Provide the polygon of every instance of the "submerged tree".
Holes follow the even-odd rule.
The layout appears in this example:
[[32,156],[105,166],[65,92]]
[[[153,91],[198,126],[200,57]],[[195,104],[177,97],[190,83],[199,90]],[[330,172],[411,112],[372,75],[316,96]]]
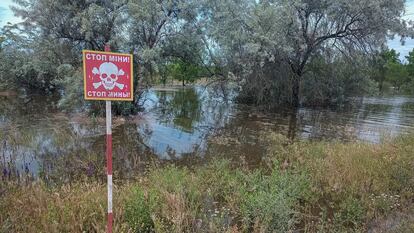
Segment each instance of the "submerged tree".
[[288,57],[290,66],[294,74],[292,93],[294,107],[299,105],[299,86],[304,72],[306,72],[306,66],[312,58],[316,51],[324,50],[327,47],[333,47],[343,52],[364,51],[369,52],[376,49],[384,43],[389,33],[393,33],[398,32],[403,34],[405,26],[401,19],[402,14],[404,11],[404,0],[360,1],[327,1],[303,0],[295,4],[289,4],[288,8],[295,17],[289,22],[287,22],[286,27],[292,25],[297,30],[289,30],[287,34],[289,38],[293,38],[293,51],[289,53]]
[[161,1],[141,0],[131,0],[128,4],[129,21],[126,27],[129,39],[128,44],[132,51],[139,56],[137,57],[142,63],[150,83],[154,81],[155,75],[159,70],[159,66],[164,64],[166,59],[172,56],[178,56],[177,50],[187,51],[185,47],[181,47],[174,50],[169,49],[168,45],[172,43],[176,43],[187,38],[186,35],[191,31],[185,31],[196,19],[197,11],[195,5],[196,1],[186,0],[165,0]]
[[[300,89],[301,83],[309,70],[309,64],[316,55],[334,53],[350,56],[360,51],[368,53],[376,50],[385,43],[387,38],[395,33],[406,35],[406,25],[401,17],[404,11],[404,0],[352,0],[297,0],[293,1],[287,0],[241,1],[227,0],[220,3],[213,1],[208,3],[212,29],[212,35],[228,54],[233,54],[229,63],[238,62],[233,69],[240,74],[241,69],[248,74],[253,71],[251,61],[255,61],[261,66],[276,66],[271,69],[285,76],[284,82],[290,82],[291,98],[286,98],[290,105],[297,107],[300,103]],[[287,70],[279,68],[286,63],[290,69],[288,74],[284,74]],[[265,80],[272,77],[262,78]]]
[[[221,0],[162,0],[158,1],[142,0],[89,1],[85,0],[16,0],[17,6],[12,9],[23,21],[19,26],[21,41],[11,45],[6,41],[18,41],[8,35],[2,35],[0,70],[12,71],[15,86],[35,89],[62,90],[63,100],[82,99],[80,74],[81,49],[102,50],[105,43],[110,42],[113,50],[134,53],[136,87],[147,87],[161,79],[165,81],[169,75],[188,73],[179,80],[196,78],[195,73],[202,71],[204,76],[218,76],[236,80],[240,91],[239,100],[256,104],[285,104],[296,107],[304,101],[314,104],[318,102],[334,102],[347,93],[360,93],[359,85],[372,85],[364,79],[368,65],[363,56],[379,51],[387,39],[397,33],[404,38],[411,32],[401,17],[404,11],[404,0]],[[123,103],[116,112],[128,114],[137,106]],[[176,69],[168,69],[174,63]],[[136,92],[136,96],[141,96],[142,92]],[[383,79],[378,75],[378,82]],[[334,88],[334,84],[342,85]]]
[[12,8],[16,16],[21,17],[23,21],[21,24],[25,26],[26,30],[35,29],[39,36],[45,38],[53,38],[62,41],[68,41],[72,43],[72,48],[87,48],[97,50],[103,50],[105,43],[111,42],[112,47],[117,47],[118,42],[121,37],[123,23],[125,20],[125,7],[128,0],[104,1],[86,1],[82,0],[78,1],[54,0],[15,0],[18,6]]

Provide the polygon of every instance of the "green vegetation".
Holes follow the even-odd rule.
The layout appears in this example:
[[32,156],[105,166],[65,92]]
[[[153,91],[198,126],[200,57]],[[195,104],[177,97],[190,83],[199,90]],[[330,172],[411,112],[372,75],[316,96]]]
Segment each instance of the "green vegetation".
[[[304,141],[292,143],[283,136],[272,134],[267,139],[274,145],[265,158],[266,168],[251,170],[233,167],[230,161],[216,160],[192,169],[170,165],[152,169],[144,176],[125,183],[115,179],[115,232],[287,232],[295,229],[304,232],[365,232],[369,230],[385,232],[412,232],[414,215],[413,209],[414,187],[414,136],[402,136],[391,142],[384,142],[378,145],[358,143],[314,142]],[[105,227],[106,185],[89,181],[79,184],[69,184],[53,187],[48,187],[40,183],[23,186],[4,181],[0,189],[0,232],[103,232]]]
[[378,84],[378,88],[380,93],[390,93],[409,94],[413,94],[414,80],[414,74],[413,70],[414,64],[414,48],[406,58],[408,63],[402,63],[399,58],[399,53],[392,49],[392,50],[385,49],[375,56],[373,60],[372,72],[371,76]]
[[377,93],[376,86],[382,94],[384,89],[393,89],[395,93],[413,93],[413,53],[407,58],[409,64],[400,64],[396,52],[384,50],[387,39],[397,35],[412,35],[412,29],[402,18],[405,7],[405,0],[359,0],[350,2],[346,0],[299,0],[293,2],[289,0],[264,1],[246,0],[226,0],[218,2],[209,0],[170,0],[160,1],[140,0],[90,1],[40,0],[18,0],[13,8],[14,13],[22,19],[22,23],[14,25],[9,24],[0,29],[0,89],[14,89],[50,93],[57,92],[61,94],[61,107],[65,109],[88,110],[98,115],[101,108],[97,102],[88,103],[82,100],[81,85],[81,49],[103,50],[105,44],[110,43],[112,50],[134,54],[135,78],[135,103],[114,103],[114,113],[126,115],[138,112],[144,91],[152,85],[178,79],[183,84],[196,81],[200,77],[209,78],[208,83],[230,84],[239,88],[239,102],[268,106],[285,105],[292,107],[303,105],[335,105],[342,102],[349,96]]
[[181,81],[183,86],[185,86],[185,82],[190,83],[188,82],[193,82],[198,78],[200,71],[199,67],[191,63],[185,62],[184,62],[180,60],[176,62],[169,65],[167,69],[169,74],[175,79]]

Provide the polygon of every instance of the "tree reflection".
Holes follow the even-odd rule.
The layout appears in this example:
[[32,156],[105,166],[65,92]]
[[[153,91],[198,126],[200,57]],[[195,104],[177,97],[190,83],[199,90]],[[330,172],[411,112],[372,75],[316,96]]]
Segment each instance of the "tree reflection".
[[192,88],[183,88],[178,91],[168,92],[162,91],[157,94],[158,99],[161,107],[160,109],[161,113],[160,120],[165,123],[173,125],[176,128],[183,131],[192,133],[194,130],[195,124],[200,121],[201,115],[202,114],[200,101],[199,96],[196,90]]
[[295,139],[297,131],[297,117],[298,111],[292,111],[289,115],[288,131],[287,135],[288,139],[290,139],[292,141]]

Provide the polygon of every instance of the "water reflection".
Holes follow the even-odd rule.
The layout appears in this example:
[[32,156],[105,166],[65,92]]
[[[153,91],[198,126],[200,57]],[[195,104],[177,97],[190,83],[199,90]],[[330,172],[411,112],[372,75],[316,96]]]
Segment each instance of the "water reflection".
[[[314,140],[339,140],[348,141],[359,140],[377,143],[385,136],[394,136],[414,131],[414,99],[406,97],[374,98],[361,98],[354,104],[338,110],[302,108],[295,112],[283,110],[275,111],[271,113],[264,113],[251,106],[238,105],[231,101],[233,93],[219,93],[213,88],[197,88],[155,89],[146,92],[145,112],[133,117],[114,119],[113,135],[114,165],[115,174],[119,177],[132,177],[135,172],[143,172],[151,164],[169,161],[187,164],[201,163],[213,157],[227,157],[243,165],[260,166],[262,158],[266,153],[268,145],[265,139],[270,131],[285,135],[291,140],[303,138]],[[16,96],[10,97],[0,96],[0,150],[1,160],[0,165],[3,179],[13,176],[20,177],[24,175],[31,177],[41,176],[48,182],[69,182],[74,179],[85,177],[91,177],[105,180],[105,147],[104,143],[105,125],[103,119],[89,117],[83,114],[65,114],[56,109],[56,97],[46,98],[39,96],[21,98]]]
[[146,125],[137,124],[136,128],[142,135],[150,130],[151,134],[147,134],[143,142],[151,148],[162,159],[178,159],[186,155],[195,154],[200,155],[200,153],[206,149],[207,143],[207,138],[214,129],[223,126],[229,119],[229,115],[232,110],[232,106],[228,104],[223,103],[218,99],[213,100],[212,93],[204,91],[202,88],[184,88],[182,89],[156,91],[148,94],[155,104],[147,106],[147,111],[145,115],[148,121]]

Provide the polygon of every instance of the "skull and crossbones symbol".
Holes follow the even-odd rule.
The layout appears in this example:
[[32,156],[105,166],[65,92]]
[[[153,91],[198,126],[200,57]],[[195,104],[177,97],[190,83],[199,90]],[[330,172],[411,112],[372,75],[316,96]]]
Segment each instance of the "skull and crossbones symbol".
[[99,67],[99,69],[96,67],[93,68],[92,73],[95,75],[99,75],[99,77],[101,81],[94,83],[93,84],[94,88],[97,89],[102,85],[106,90],[113,90],[115,86],[122,90],[124,88],[124,84],[117,83],[119,76],[125,75],[125,72],[121,69],[118,70],[118,67],[114,64],[110,62],[103,62]]

